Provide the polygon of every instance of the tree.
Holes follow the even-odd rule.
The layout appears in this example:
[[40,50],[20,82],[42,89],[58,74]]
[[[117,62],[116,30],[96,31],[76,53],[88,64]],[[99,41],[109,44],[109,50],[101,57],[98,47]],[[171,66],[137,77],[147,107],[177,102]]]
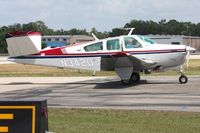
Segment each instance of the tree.
[[[85,30],[87,29],[78,29],[74,28],[69,30],[62,29],[56,30],[51,29],[42,21],[37,21],[35,22],[31,22],[26,24],[22,24],[16,23],[12,25],[0,27],[0,52],[2,53],[7,52],[7,47],[6,43],[5,38],[6,33],[14,31],[38,31],[42,33],[44,35],[90,35],[91,32],[94,33],[98,38],[102,39],[102,38],[118,36],[128,34],[128,30],[124,30],[119,28],[115,28],[110,31],[111,32],[104,31],[106,32],[100,32],[96,30],[98,29],[92,28],[90,33]],[[191,22],[180,22],[176,20],[173,19],[168,21],[165,19],[160,20],[162,21],[157,22],[150,20],[149,21],[137,20],[134,19],[124,25],[125,28],[135,28],[135,29],[132,34],[139,34],[143,35],[152,34],[162,34],[181,35],[185,35],[200,36],[200,23],[196,24],[195,24]]]
[[92,27],[94,28],[92,28],[90,33],[92,33],[100,39],[107,38],[109,33],[105,31],[106,32],[99,32],[95,29],[97,28]]
[[114,29],[111,30],[113,31],[109,32],[109,36],[111,37],[124,35],[128,33],[127,30],[118,28],[114,28]]

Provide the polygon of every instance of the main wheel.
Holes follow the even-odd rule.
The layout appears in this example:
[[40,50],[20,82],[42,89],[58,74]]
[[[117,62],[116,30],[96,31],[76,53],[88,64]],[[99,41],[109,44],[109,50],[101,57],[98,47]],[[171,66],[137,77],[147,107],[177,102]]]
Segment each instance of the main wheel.
[[184,84],[188,82],[188,78],[184,75],[181,75],[179,78],[179,82],[182,84]]
[[131,83],[131,81],[129,80],[121,80],[121,83],[124,85],[130,85]]
[[133,72],[131,76],[131,79],[129,79],[133,82],[139,82],[140,81],[140,77],[139,73]]

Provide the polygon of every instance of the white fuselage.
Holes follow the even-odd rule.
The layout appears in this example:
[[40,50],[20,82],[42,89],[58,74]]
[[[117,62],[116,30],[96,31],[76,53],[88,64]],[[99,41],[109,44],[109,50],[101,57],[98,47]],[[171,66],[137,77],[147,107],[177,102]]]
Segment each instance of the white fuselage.
[[[133,67],[135,71],[140,71],[146,69],[156,69],[157,66],[160,69],[164,69],[181,65],[185,62],[186,50],[185,46],[181,45],[173,45],[151,44],[146,42],[139,38],[139,36],[134,35],[132,36],[123,36],[90,42],[87,43],[74,45],[65,47],[43,50],[39,54],[33,55],[22,56],[16,57],[12,57],[8,60],[15,62],[26,64],[31,64],[36,65],[56,67],[63,68],[71,68],[91,70],[95,70],[114,71],[116,67]],[[140,68],[134,67],[134,62],[131,62],[128,57],[123,54],[128,54],[132,55],[137,58],[143,60],[149,60],[157,63],[154,65],[148,66],[144,66]],[[141,45],[137,47],[126,47],[126,42],[125,38],[130,39],[131,37],[133,41],[137,41],[137,43]],[[91,46],[95,44],[100,44],[101,46],[96,45],[96,49]],[[86,48],[91,49],[87,50]]]

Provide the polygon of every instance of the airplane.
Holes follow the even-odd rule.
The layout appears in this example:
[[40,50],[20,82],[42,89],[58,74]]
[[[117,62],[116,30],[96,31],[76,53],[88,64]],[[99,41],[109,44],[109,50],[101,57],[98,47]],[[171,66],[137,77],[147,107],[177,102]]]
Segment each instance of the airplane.
[[[52,48],[47,47],[43,49],[41,47],[41,33],[37,32],[21,32],[17,31],[15,32],[7,33],[6,38],[8,49],[9,56],[8,60],[17,63],[44,66],[62,68],[69,68],[90,70],[97,71],[115,71],[120,78],[123,85],[129,85],[140,81],[140,72],[144,72],[148,74],[154,71],[163,71],[172,68],[181,66],[185,63],[187,52],[195,49],[184,45],[158,44],[153,41],[147,37],[139,35],[132,35],[134,28],[131,28],[128,35],[121,35],[121,36],[103,39],[99,39],[93,34],[92,34],[95,40],[90,42],[79,43],[67,46]],[[180,72],[179,83],[184,84],[188,82],[188,78],[184,75],[183,68],[184,67],[180,67],[179,72]]]

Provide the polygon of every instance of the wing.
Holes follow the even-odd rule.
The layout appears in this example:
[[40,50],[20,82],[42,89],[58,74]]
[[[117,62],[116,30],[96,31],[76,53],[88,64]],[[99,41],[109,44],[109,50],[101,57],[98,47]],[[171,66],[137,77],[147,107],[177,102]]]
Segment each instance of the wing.
[[128,58],[131,62],[132,63],[135,70],[148,69],[150,67],[155,66],[153,65],[158,64],[154,61],[148,60],[144,58],[140,59],[136,57],[135,56],[130,54],[126,54]]

